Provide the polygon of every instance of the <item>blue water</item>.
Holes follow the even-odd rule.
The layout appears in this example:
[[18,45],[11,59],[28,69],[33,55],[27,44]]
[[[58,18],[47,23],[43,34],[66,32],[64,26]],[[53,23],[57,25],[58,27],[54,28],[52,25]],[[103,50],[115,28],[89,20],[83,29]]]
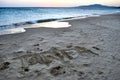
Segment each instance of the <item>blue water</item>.
[[17,24],[13,26],[16,26],[18,24],[24,24],[24,22],[32,23],[36,23],[36,21],[37,21],[43,20],[44,23],[44,20],[54,19],[60,19],[69,17],[73,17],[82,16],[89,15],[89,16],[97,14],[97,15],[108,14],[119,12],[120,12],[120,10],[118,9],[102,9],[104,10],[100,9],[101,10],[97,9],[89,9],[73,8],[0,8],[0,29],[3,29],[3,26],[11,28],[9,27],[13,27],[12,23],[13,24]]

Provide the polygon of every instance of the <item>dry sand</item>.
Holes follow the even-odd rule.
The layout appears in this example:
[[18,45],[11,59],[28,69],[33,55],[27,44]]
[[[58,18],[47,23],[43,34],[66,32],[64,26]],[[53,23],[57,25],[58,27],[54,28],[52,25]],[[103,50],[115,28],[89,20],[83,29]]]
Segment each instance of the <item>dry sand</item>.
[[73,25],[71,27],[63,28],[41,28],[29,29],[24,33],[8,35],[1,35],[0,38],[0,80],[120,80],[120,14],[118,13],[119,14],[102,15],[104,16],[96,17],[91,17],[83,19],[78,19],[62,20],[67,22],[71,25]]

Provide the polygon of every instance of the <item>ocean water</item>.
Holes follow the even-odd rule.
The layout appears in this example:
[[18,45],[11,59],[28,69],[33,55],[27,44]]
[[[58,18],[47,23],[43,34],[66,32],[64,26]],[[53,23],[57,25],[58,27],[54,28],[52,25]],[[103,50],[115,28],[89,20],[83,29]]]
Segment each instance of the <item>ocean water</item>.
[[11,28],[20,27],[21,25],[25,25],[38,23],[48,21],[60,19],[72,17],[84,16],[88,15],[86,16],[99,15],[108,14],[120,12],[120,9],[89,9],[73,8],[0,8],[0,30],[8,29]]

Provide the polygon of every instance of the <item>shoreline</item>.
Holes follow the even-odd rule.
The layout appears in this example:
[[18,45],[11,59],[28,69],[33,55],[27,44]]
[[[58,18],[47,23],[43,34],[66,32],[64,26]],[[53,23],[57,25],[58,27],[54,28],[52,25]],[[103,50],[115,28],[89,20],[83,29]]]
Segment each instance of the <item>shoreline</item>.
[[[29,28],[39,28],[43,27],[54,28],[64,28],[72,26],[67,22],[66,21],[80,19],[82,19],[94,17],[98,17],[102,16],[115,14],[119,14],[119,12],[116,13],[106,14],[100,15],[94,14],[96,15],[88,15],[75,17],[71,17],[59,19],[51,19],[43,20],[39,20],[32,22],[34,21],[29,22],[31,21],[26,22],[27,25],[22,25],[22,24],[26,24],[25,23],[21,23],[21,24],[21,27],[19,22],[18,24],[16,23],[11,25],[11,26],[14,25],[19,25],[17,28],[17,26],[13,28],[4,29],[0,31],[0,35],[4,35],[15,34],[26,32],[26,29]],[[59,23],[64,21],[66,22],[67,25],[63,26],[62,22],[61,24],[62,27],[58,26],[57,25],[58,24],[53,22],[59,22]],[[53,25],[50,25],[50,21],[52,24],[57,24],[55,25],[57,26]],[[55,27],[50,27],[50,26],[54,26]],[[38,26],[36,27],[35,27],[33,26]],[[32,27],[27,27],[30,26]],[[37,27],[39,26],[41,27]],[[38,23],[35,23],[36,22]],[[40,22],[42,23],[39,23]]]

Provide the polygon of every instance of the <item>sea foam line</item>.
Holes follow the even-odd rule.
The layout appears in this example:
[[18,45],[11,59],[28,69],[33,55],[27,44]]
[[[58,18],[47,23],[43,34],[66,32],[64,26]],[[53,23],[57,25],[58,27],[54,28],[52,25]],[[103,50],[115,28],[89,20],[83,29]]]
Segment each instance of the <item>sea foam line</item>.
[[14,28],[10,29],[0,30],[0,35],[13,34],[18,33],[22,33],[27,31],[23,28]]

